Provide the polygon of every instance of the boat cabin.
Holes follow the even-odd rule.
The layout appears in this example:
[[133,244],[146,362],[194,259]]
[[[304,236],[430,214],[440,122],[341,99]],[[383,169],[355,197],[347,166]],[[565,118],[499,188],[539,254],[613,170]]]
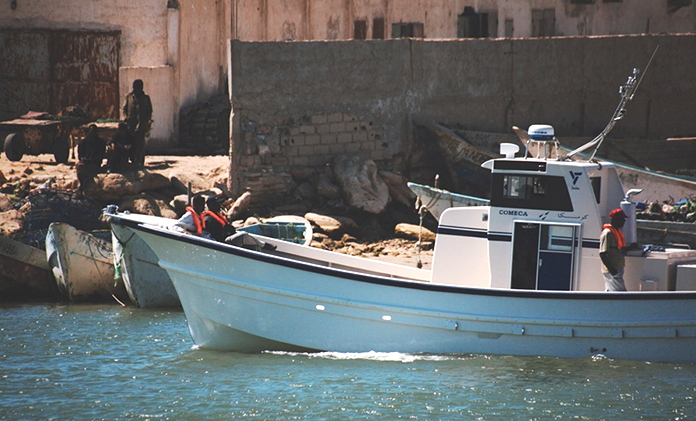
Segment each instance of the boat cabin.
[[[627,244],[635,242],[635,206],[625,194],[615,166],[608,162],[566,160],[557,158],[515,157],[505,145],[505,157],[488,161],[481,165],[491,171],[491,200],[488,206],[449,208],[441,215],[433,263],[432,282],[488,288],[565,291],[605,291],[599,255],[599,238],[611,210],[621,207],[631,218],[624,228]],[[624,279],[628,290],[677,290],[675,275],[677,263],[696,261],[696,251],[667,249],[661,252],[648,252],[641,246],[635,245],[627,257]]]

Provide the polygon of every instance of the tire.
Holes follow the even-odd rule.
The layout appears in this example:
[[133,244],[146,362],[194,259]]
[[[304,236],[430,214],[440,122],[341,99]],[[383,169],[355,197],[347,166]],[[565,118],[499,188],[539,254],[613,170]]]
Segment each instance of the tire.
[[24,139],[21,133],[10,133],[5,139],[4,144],[4,148],[5,154],[8,160],[13,161],[20,161],[24,154],[25,147],[24,143]]
[[54,155],[55,161],[62,164],[66,163],[68,160],[70,149],[70,140],[68,135],[60,135],[54,139],[52,148]]

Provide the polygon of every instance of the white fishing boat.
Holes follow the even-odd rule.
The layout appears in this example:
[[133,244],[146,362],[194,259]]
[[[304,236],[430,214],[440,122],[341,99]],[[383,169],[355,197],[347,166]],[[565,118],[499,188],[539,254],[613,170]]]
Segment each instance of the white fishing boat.
[[[128,295],[132,303],[141,308],[180,307],[180,300],[168,274],[157,265],[158,259],[149,246],[131,232],[120,226],[111,224],[112,233],[113,261],[116,271],[123,280]],[[139,222],[157,226],[170,230],[178,220],[153,216],[133,214],[131,218],[138,218]],[[111,208],[114,212],[117,208]]]
[[412,192],[417,196],[419,203],[419,207],[423,207],[429,212],[439,221],[440,217],[445,210],[451,207],[484,206],[488,205],[490,201],[487,199],[454,193],[447,190],[437,188],[411,182],[408,182],[407,185]]
[[[112,224],[112,236],[115,268],[123,279],[129,297],[136,306],[143,308],[174,307],[181,307],[178,295],[167,272],[158,266],[158,259],[148,245],[128,230],[121,226]],[[267,237],[275,238],[308,246],[312,238],[312,231],[311,224],[304,218],[291,215],[284,215],[264,220],[259,224],[254,224],[239,228],[238,231],[247,232]],[[172,230],[178,220],[146,215],[131,214],[130,217],[135,219],[142,223],[157,226],[167,230]],[[111,207],[108,212],[116,212],[116,208]]]
[[[128,298],[125,288],[121,279],[115,279],[111,241],[97,237],[97,232],[90,233],[76,229],[69,224],[61,223],[51,223],[46,236],[46,258],[61,294],[72,302],[109,301],[127,302]],[[109,231],[103,231],[106,236]]]
[[[595,140],[561,158],[527,155],[518,158],[515,144],[503,145],[502,156],[483,164],[492,174],[490,205],[446,209],[440,219],[431,270],[417,269],[270,240],[277,247],[272,251],[256,251],[173,232],[121,214],[110,214],[112,226],[121,226],[146,242],[158,257],[160,266],[168,272],[180,297],[194,343],[202,347],[245,352],[269,350],[294,351],[469,353],[585,357],[601,354],[609,358],[647,361],[696,362],[696,280],[676,276],[678,265],[696,261],[696,251],[672,249],[658,251],[636,246],[627,257],[625,277],[628,292],[605,292],[599,257],[599,236],[611,210],[620,206],[631,215],[635,210],[634,191],[624,192],[615,166],[610,163],[569,159],[583,150],[601,145],[601,138],[622,115],[636,85],[635,73],[622,90],[622,99],[609,125]],[[628,223],[624,229],[628,244],[635,238],[635,225]]]

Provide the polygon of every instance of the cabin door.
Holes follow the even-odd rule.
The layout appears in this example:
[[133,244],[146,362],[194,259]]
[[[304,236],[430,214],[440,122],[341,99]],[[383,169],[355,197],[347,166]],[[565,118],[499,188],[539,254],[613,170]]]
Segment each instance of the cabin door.
[[514,227],[513,242],[513,251],[511,281],[511,288],[516,289],[551,290],[560,290],[567,291],[572,290],[574,277],[575,260],[579,229],[577,225],[565,225],[543,224],[531,222],[516,222]]

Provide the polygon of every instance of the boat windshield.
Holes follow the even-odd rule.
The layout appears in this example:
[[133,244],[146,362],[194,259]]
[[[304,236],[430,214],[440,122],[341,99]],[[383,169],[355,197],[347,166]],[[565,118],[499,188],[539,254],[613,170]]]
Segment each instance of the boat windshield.
[[520,174],[492,174],[491,206],[534,209],[558,211],[572,211],[573,207],[564,178],[555,176]]

